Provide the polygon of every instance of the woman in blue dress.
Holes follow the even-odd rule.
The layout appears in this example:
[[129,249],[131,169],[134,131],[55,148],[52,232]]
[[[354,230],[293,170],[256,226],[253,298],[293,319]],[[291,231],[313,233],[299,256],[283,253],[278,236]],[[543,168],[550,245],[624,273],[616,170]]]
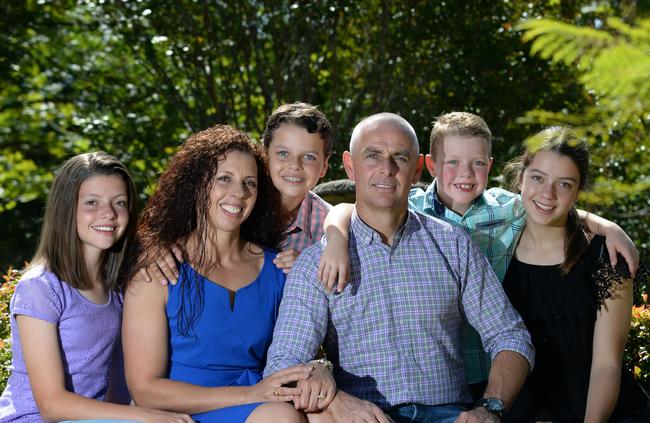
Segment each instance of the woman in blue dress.
[[262,150],[251,143],[246,135],[228,126],[219,125],[192,135],[170,161],[144,211],[137,235],[137,251],[132,255],[141,259],[130,266],[130,276],[147,263],[144,252],[179,245],[183,256],[178,284],[169,286],[132,280],[126,287],[123,320],[123,343],[127,381],[130,392],[137,404],[160,409],[190,413],[196,422],[254,422],[270,421],[303,422],[306,417],[289,402],[302,391],[295,383],[306,380],[312,389],[334,389],[333,379],[322,366],[297,365],[262,380],[262,375],[284,286],[284,274],[272,263],[275,253],[268,248],[275,246],[279,232],[276,216],[277,202],[267,171]]

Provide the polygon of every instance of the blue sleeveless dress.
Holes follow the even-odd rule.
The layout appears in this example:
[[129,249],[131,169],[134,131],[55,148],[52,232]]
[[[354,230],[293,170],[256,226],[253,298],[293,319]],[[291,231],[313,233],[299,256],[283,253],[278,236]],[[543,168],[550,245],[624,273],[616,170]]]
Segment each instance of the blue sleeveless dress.
[[[208,387],[231,386],[251,386],[261,380],[266,361],[267,350],[270,345],[284,286],[285,274],[273,264],[275,253],[265,249],[263,267],[255,280],[236,291],[234,302],[231,310],[229,291],[225,288],[199,274],[186,263],[182,263],[178,284],[169,286],[169,295],[166,307],[169,331],[169,379]],[[203,310],[197,317],[188,336],[181,335],[178,324],[180,307],[183,295],[181,285],[193,286],[190,297],[198,291],[192,282],[195,276],[203,292]],[[195,421],[201,423],[224,422],[244,422],[252,411],[262,403],[254,403],[214,410],[191,416]]]

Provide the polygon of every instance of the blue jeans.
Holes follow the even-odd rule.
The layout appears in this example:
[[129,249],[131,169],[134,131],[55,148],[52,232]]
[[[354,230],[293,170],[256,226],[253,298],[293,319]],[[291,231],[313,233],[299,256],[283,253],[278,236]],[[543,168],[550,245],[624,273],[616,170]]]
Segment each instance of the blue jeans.
[[458,417],[461,412],[468,410],[460,405],[454,404],[435,406],[408,403],[398,405],[384,411],[389,416],[397,423],[453,423]]

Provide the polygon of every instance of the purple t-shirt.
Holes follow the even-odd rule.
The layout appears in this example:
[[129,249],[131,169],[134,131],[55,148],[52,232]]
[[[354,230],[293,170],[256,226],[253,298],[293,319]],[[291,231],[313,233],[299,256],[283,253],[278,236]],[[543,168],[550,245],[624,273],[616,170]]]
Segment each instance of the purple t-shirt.
[[4,392],[0,398],[0,422],[42,422],[33,397],[24,361],[15,315],[24,315],[47,321],[56,326],[59,335],[61,356],[64,366],[66,390],[90,398],[101,400],[105,398],[108,385],[110,366],[114,348],[117,343],[121,326],[122,300],[119,294],[110,291],[108,303],[102,304],[95,304],[81,295],[78,291],[59,279],[52,273],[41,267],[36,267],[26,272],[18,283],[10,304],[11,317],[13,369]]

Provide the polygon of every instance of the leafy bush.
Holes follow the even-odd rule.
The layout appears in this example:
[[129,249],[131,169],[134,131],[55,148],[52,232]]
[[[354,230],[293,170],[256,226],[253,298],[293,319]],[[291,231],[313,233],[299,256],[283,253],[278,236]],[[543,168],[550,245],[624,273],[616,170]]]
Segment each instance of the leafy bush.
[[10,321],[9,304],[15,289],[16,284],[19,278],[19,271],[10,267],[6,275],[3,276],[4,281],[0,287],[0,391],[4,390],[7,379],[10,373],[11,359],[11,336]]
[[647,294],[644,294],[644,304],[638,307],[633,307],[632,316],[632,321],[629,335],[624,357],[624,365],[633,372],[636,378],[642,385],[647,392],[650,392],[650,307]]

